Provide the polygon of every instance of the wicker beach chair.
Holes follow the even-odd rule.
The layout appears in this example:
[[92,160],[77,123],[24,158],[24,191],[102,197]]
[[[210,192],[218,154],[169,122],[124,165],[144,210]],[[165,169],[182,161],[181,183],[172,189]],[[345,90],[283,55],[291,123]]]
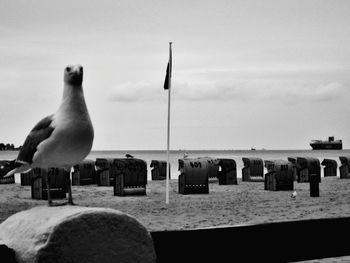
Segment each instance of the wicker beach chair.
[[264,186],[265,190],[278,191],[283,190],[287,191],[292,190],[294,190],[294,183],[293,164],[290,162],[286,160],[265,160],[265,168],[266,166],[268,172],[265,175],[265,184]]
[[309,182],[309,176],[312,174],[317,176],[318,180],[318,182],[321,182],[321,170],[320,163],[318,159],[313,157],[297,157],[297,181],[300,183],[305,182]]
[[339,167],[340,175],[340,179],[349,179],[350,177],[350,171],[349,167],[350,163],[350,156],[340,156],[339,158],[341,162],[341,166]]
[[[152,180],[165,180],[166,178],[166,170],[167,162],[162,160],[152,160],[150,164],[150,167],[154,169],[151,170],[151,176]],[[171,178],[170,171],[170,163],[169,166],[169,179]]]
[[231,159],[219,159],[219,165],[221,169],[218,174],[219,181],[219,185],[237,185],[237,175],[236,164],[235,160]]
[[32,199],[37,199],[46,200],[48,199],[46,177],[48,179],[50,187],[50,197],[53,199],[61,199],[66,198],[66,194],[68,190],[68,180],[69,172],[62,168],[51,168],[47,169],[35,168],[32,169],[34,176],[32,180],[31,187],[31,193]]
[[209,194],[209,183],[208,168],[208,164],[207,160],[195,158],[196,159],[178,159],[179,164],[179,168],[180,174],[178,178],[178,189],[179,193],[184,194]]
[[83,185],[96,184],[97,182],[96,178],[95,161],[88,159],[84,159],[81,163],[74,166],[73,165],[72,178],[72,185]]
[[206,161],[207,163],[207,169],[209,181],[214,181],[218,179],[219,169],[219,159],[211,157],[199,157],[195,159],[197,159],[202,161]]
[[243,160],[244,166],[242,169],[242,181],[255,182],[264,182],[264,170],[263,161],[261,158],[249,157],[243,157],[242,160]]
[[327,159],[325,158],[321,163],[324,167],[324,177],[333,176],[337,176],[337,170],[338,164],[337,166],[337,161],[332,159]]
[[146,195],[147,175],[147,164],[145,160],[134,158],[122,158],[118,159],[114,159],[114,163],[117,168],[116,171],[114,189],[114,196],[139,195]]
[[96,158],[95,164],[97,185],[100,186],[113,186],[114,184],[116,170],[115,172],[114,159],[114,158]]

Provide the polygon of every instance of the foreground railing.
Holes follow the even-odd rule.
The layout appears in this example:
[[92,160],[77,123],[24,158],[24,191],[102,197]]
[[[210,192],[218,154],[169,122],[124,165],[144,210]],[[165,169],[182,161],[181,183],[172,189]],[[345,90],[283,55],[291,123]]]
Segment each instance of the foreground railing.
[[350,246],[348,241],[350,237],[350,217],[342,218],[317,219],[271,223],[252,225],[244,225],[228,227],[209,228],[192,230],[160,231],[154,231],[150,233],[152,237],[157,256],[157,262],[245,262],[286,262],[308,260],[322,258],[337,257],[350,255]]

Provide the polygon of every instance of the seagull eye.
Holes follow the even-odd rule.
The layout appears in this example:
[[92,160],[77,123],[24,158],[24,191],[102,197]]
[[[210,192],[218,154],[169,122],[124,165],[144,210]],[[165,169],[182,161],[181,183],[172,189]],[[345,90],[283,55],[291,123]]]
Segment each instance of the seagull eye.
[[66,71],[69,72],[71,71],[71,68],[70,67],[66,67]]

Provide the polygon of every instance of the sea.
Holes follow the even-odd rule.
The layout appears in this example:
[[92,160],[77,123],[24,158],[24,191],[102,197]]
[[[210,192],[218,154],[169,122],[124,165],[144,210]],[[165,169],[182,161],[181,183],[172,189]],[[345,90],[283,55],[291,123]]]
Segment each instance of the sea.
[[[295,158],[300,157],[311,157],[318,158],[321,164],[324,158],[336,160],[339,168],[340,164],[339,156],[350,156],[350,149],[336,150],[267,150],[264,149],[260,150],[185,150],[171,150],[169,156],[171,172],[171,179],[177,179],[179,174],[178,167],[178,159],[182,159],[187,152],[188,158],[206,157],[235,159],[237,169],[237,177],[241,179],[243,164],[242,157],[257,157],[266,160],[272,160],[281,159],[285,160],[289,157]],[[148,180],[151,180],[151,169],[150,164],[152,160],[167,160],[167,154],[166,150],[111,150],[107,151],[99,150],[90,152],[90,154],[85,158],[94,160],[97,158],[125,158],[126,153],[133,155],[135,157],[146,161],[147,165]],[[17,157],[18,151],[0,151],[0,160],[12,160]],[[16,173],[15,178],[16,183],[20,183],[20,175]],[[321,169],[321,177],[323,177],[323,169]]]

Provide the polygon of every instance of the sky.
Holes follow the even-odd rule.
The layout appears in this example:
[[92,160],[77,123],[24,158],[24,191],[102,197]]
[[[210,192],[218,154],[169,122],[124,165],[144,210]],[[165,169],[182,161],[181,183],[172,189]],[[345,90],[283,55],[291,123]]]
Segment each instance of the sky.
[[160,0],[91,0],[57,1],[35,0],[0,0],[0,142],[22,145],[28,133],[40,119],[55,112],[59,105],[63,90],[63,71],[67,64],[81,64],[84,68],[84,79],[83,84],[86,101],[95,131],[93,150],[166,150],[167,126],[168,91],[162,89],[169,57],[169,42],[172,42],[172,69],[170,139],[170,149],[216,149],[237,150],[254,148],[259,149],[311,149],[309,142],[313,139],[327,139],[329,135],[343,140],[343,148],[350,148],[350,29],[350,0],[298,0],[227,0],[180,0],[176,1]]

